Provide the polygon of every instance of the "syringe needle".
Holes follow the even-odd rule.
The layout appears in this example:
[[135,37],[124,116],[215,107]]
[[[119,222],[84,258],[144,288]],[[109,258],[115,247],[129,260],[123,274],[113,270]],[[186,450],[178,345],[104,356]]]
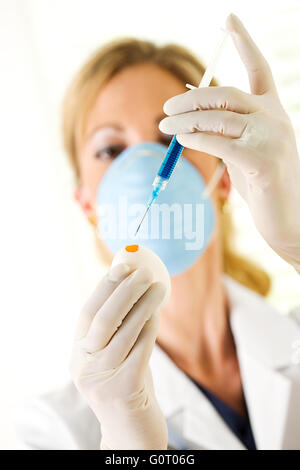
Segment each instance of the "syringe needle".
[[146,216],[150,208],[150,206],[149,204],[142,218],[140,223],[139,224],[137,228],[134,236],[136,236],[142,224],[142,223]]

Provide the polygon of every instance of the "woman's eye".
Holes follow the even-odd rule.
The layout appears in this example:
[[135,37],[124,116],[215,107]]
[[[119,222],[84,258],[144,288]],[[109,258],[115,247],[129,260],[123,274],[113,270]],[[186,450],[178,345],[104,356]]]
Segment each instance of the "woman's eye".
[[100,159],[103,160],[108,160],[113,159],[117,157],[119,153],[121,153],[123,149],[123,146],[121,145],[114,145],[112,146],[108,146],[101,149],[96,152],[95,157]]

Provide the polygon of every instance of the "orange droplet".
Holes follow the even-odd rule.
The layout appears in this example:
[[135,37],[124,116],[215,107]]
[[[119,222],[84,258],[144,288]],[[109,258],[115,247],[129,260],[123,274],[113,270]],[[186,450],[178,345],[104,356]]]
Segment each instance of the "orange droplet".
[[130,246],[126,246],[125,248],[127,252],[137,252],[139,248],[139,245],[128,245]]

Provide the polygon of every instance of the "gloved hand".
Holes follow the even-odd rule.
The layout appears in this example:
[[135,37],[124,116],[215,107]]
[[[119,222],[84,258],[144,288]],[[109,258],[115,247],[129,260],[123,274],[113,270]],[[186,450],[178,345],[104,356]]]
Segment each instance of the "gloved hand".
[[101,424],[101,449],[167,449],[168,435],[165,419],[156,400],[153,388],[151,372],[148,363],[156,338],[159,320],[159,311],[166,294],[166,288],[162,282],[153,283],[151,270],[141,267],[130,273],[131,269],[125,264],[119,264],[111,268],[83,309],[77,326],[70,365],[71,376],[78,390],[85,398]]
[[300,163],[295,136],[289,117],[280,102],[269,65],[238,18],[231,13],[227,19],[226,26],[230,33],[240,56],[247,70],[252,94],[246,93],[234,87],[216,87],[196,88],[168,100],[164,106],[164,112],[171,117],[163,118],[159,125],[160,130],[168,134],[177,134],[177,140],[183,146],[213,155],[222,159],[226,165],[233,185],[248,204],[256,226],[266,241],[280,256],[291,264],[300,274]]

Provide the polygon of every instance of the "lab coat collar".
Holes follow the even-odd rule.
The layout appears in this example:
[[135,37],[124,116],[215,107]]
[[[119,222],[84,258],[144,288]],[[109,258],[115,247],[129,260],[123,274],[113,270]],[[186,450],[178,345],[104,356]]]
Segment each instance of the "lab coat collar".
[[[208,399],[189,378],[184,372],[180,370],[163,350],[157,345],[155,345],[150,362],[155,390],[158,401],[168,425],[173,422],[180,422],[180,435],[179,440],[177,435],[177,441],[187,444],[189,449],[245,449],[241,442],[235,436],[224,422]],[[171,438],[171,445],[175,445],[174,444]]]
[[[156,344],[153,351],[150,362],[156,394],[159,404],[168,423],[176,420],[177,416],[181,415],[181,432],[183,440],[189,443],[189,448],[226,449],[246,449],[243,445],[232,432],[220,416],[214,407],[208,399],[181,369],[179,369],[176,365],[162,349]],[[227,288],[232,289],[233,285]]]
[[[279,388],[280,376],[266,373],[269,369],[281,368],[289,365],[291,358],[291,341],[299,339],[299,327],[287,318],[283,317],[260,296],[239,284],[231,278],[224,276],[224,285],[228,295],[230,306],[230,322],[237,350],[242,376],[244,389],[250,417],[254,424],[253,432],[259,448],[274,448],[274,437],[268,425],[268,419],[265,413],[268,407],[268,395],[275,384]],[[220,449],[246,449],[224,422],[208,399],[188,377],[180,370],[163,350],[156,344],[150,361],[157,398],[161,408],[168,422],[177,414],[182,413],[182,435],[184,439],[194,443],[197,448]],[[281,424],[284,419],[284,411],[280,418],[269,421],[272,425],[277,425],[280,433]],[[253,385],[260,389],[259,393],[254,394]],[[258,376],[260,381],[259,386],[257,382]],[[274,411],[274,402],[271,407]],[[269,437],[265,437],[266,432]]]

